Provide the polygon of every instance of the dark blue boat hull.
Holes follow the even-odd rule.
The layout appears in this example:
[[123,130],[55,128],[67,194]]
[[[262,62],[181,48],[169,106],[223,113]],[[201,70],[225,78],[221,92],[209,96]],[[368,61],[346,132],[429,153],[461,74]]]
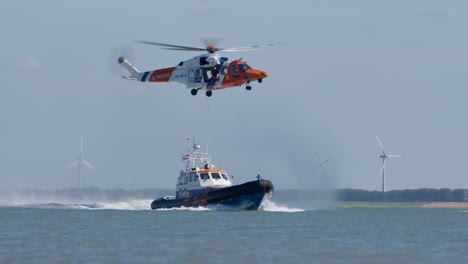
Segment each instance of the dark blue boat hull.
[[248,182],[243,184],[223,188],[219,189],[207,188],[201,193],[184,198],[168,199],[160,198],[153,201],[150,208],[154,209],[181,207],[215,206],[219,205],[234,209],[243,210],[256,210],[260,207],[265,195],[273,193],[274,189],[273,184],[268,180],[259,179],[261,180]]

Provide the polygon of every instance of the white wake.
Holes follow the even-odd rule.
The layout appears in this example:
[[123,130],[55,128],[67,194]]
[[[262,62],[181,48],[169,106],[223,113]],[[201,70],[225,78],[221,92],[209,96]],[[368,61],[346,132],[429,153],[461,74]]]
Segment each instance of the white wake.
[[151,206],[152,199],[136,199],[134,200],[123,201],[115,202],[100,202],[96,203],[94,208],[82,208],[85,209],[102,209],[123,210],[151,210]]
[[261,209],[264,211],[273,212],[303,212],[306,210],[299,208],[293,208],[282,205],[279,205],[267,198],[264,199]]
[[183,207],[184,206],[180,207],[166,208],[154,209],[157,211],[212,211],[213,209],[205,207]]

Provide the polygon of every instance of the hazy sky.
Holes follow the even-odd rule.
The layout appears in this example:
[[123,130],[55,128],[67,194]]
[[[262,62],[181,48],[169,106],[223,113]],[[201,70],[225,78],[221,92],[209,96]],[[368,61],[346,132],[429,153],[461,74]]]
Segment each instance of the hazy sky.
[[[86,187],[115,188],[173,188],[181,167],[181,151],[187,147],[187,137],[198,136],[202,145],[209,145],[215,156],[215,163],[234,175],[237,183],[255,179],[258,173],[272,181],[277,189],[317,187],[320,182],[319,160],[335,155],[326,168],[327,181],[332,187],[380,190],[380,152],[375,136],[379,135],[389,154],[402,154],[404,158],[388,160],[387,169],[387,189],[431,187],[468,188],[468,176],[466,172],[468,141],[468,85],[468,1],[330,1],[214,1],[6,1],[0,9],[1,50],[0,63],[0,188],[68,188],[77,186],[77,170],[65,168],[79,155],[80,136],[85,138],[85,158],[98,169],[95,174],[83,171],[82,185]],[[109,70],[109,56],[119,45],[129,45],[134,51],[134,65],[142,71],[173,66],[200,53],[163,50],[155,47],[132,43],[135,39],[195,46],[201,46],[200,38],[217,37],[224,39],[218,46],[229,47],[280,42],[284,44],[254,52],[226,53],[229,57],[242,57],[253,67],[267,71],[270,75],[262,84],[254,83],[252,92],[239,88],[217,91],[209,99],[202,93],[195,97],[181,83],[145,84],[124,80]]]

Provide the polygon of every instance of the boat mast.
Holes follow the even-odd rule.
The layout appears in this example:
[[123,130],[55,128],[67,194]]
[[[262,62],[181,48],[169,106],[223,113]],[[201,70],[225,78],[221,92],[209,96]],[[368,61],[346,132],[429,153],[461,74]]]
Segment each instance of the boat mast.
[[203,152],[199,151],[201,147],[197,142],[196,137],[194,137],[193,140],[192,150],[188,149],[188,154],[184,155],[182,158],[183,161],[186,161],[186,170],[188,171],[198,167],[203,167],[209,165],[207,166],[211,168],[215,167],[211,163],[211,153]]

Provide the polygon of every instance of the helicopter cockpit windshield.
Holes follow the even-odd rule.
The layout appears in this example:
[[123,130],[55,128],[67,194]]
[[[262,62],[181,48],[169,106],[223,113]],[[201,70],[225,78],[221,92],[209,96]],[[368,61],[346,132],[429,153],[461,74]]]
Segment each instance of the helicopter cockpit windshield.
[[248,70],[252,68],[248,65],[246,64],[245,64],[239,64],[239,67],[242,72],[246,72]]

